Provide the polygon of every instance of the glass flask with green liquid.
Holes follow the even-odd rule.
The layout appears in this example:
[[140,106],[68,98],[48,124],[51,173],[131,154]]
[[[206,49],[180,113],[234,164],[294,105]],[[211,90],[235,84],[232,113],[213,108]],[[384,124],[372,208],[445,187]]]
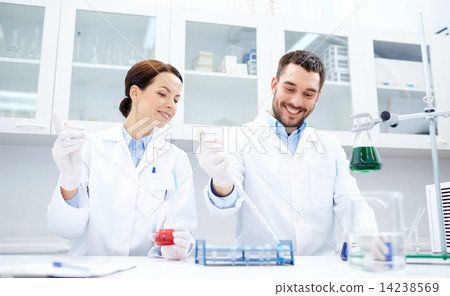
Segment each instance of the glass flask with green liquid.
[[377,171],[381,169],[382,165],[381,159],[371,137],[369,130],[364,130],[366,131],[361,131],[356,134],[355,142],[353,147],[350,164],[350,170],[357,172],[370,172]]

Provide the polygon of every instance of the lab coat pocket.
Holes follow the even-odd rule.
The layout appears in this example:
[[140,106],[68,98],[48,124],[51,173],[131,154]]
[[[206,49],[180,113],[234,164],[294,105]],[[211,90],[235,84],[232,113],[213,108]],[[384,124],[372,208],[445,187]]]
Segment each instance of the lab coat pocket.
[[326,159],[317,162],[310,168],[311,176],[311,186],[312,202],[313,206],[320,207],[333,207],[334,183],[336,174],[336,170],[335,161]]
[[174,190],[178,188],[176,174],[174,173],[151,173],[150,176],[149,181],[149,185],[152,191],[153,190]]

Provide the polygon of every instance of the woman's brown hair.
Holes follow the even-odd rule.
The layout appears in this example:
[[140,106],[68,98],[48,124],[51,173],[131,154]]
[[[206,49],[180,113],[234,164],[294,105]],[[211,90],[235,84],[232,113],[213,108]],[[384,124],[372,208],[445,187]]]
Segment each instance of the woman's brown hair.
[[129,93],[132,86],[134,85],[138,86],[143,91],[147,86],[151,84],[154,77],[163,72],[169,72],[175,75],[183,82],[182,76],[176,68],[169,64],[166,64],[156,60],[144,60],[132,66],[130,70],[129,70],[125,79],[125,97],[120,104],[119,110],[120,110],[124,117],[127,117],[131,109],[132,101]]

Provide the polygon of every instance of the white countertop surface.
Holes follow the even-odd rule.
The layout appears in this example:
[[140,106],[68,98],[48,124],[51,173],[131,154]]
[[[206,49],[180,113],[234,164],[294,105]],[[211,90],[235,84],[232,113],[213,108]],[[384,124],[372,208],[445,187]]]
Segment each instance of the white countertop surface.
[[295,257],[295,265],[287,265],[279,266],[275,265],[263,266],[259,265],[239,266],[206,266],[195,264],[193,258],[189,258],[179,261],[171,261],[160,258],[138,257],[115,257],[97,256],[75,257],[64,255],[45,255],[41,256],[33,255],[0,255],[0,267],[14,265],[51,263],[56,261],[79,265],[117,266],[136,265],[136,268],[111,275],[109,277],[134,278],[187,278],[220,278],[224,277],[247,278],[364,278],[450,278],[450,265],[434,264],[406,264],[404,269],[397,271],[389,271],[385,273],[377,272],[364,272],[357,269],[348,263],[343,261],[337,256],[305,256]]

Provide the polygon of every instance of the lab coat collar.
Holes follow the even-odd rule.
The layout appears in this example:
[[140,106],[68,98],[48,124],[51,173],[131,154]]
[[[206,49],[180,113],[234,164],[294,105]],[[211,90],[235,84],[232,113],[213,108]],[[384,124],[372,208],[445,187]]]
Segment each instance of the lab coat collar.
[[[294,154],[294,160],[299,157],[302,153],[306,151],[313,150],[318,153],[325,153],[325,150],[315,129],[307,126],[303,131],[300,136],[299,142],[297,146],[296,150]],[[261,138],[266,138],[274,146],[288,153],[286,145],[279,138],[275,133],[271,131],[264,114],[260,113],[253,122],[254,129],[263,126],[264,130],[261,135]]]
[[[154,164],[157,159],[170,149],[172,144],[165,139],[169,134],[170,127],[165,127],[163,128],[155,128],[153,134],[152,138],[149,142],[145,151],[142,159],[139,163],[137,167],[139,173],[143,169],[150,164]],[[103,136],[103,140],[119,142],[122,142],[122,146],[126,153],[124,154],[130,154],[123,135],[122,123],[121,123],[114,126],[110,129],[104,132]]]
[[155,128],[153,132],[154,133],[151,139],[148,144],[143,156],[137,167],[138,173],[142,170],[149,165],[155,164],[156,160],[164,154],[171,149],[172,143],[165,139],[170,138],[170,125],[162,128]]
[[281,151],[282,150],[287,152],[288,151],[287,147],[271,129],[265,117],[265,114],[261,113],[260,112],[253,122],[253,125],[255,129],[261,128],[265,128],[261,134],[261,138],[266,140],[276,147]]
[[114,125],[112,128],[111,128],[103,133],[103,140],[115,141],[119,141],[124,140],[122,129],[123,123],[122,123]]
[[314,128],[310,127],[306,127],[305,129],[300,136],[299,142],[297,146],[296,150],[294,154],[294,161],[304,153],[304,152],[311,151],[314,153],[322,154],[326,153],[325,149],[321,141],[317,132]]

